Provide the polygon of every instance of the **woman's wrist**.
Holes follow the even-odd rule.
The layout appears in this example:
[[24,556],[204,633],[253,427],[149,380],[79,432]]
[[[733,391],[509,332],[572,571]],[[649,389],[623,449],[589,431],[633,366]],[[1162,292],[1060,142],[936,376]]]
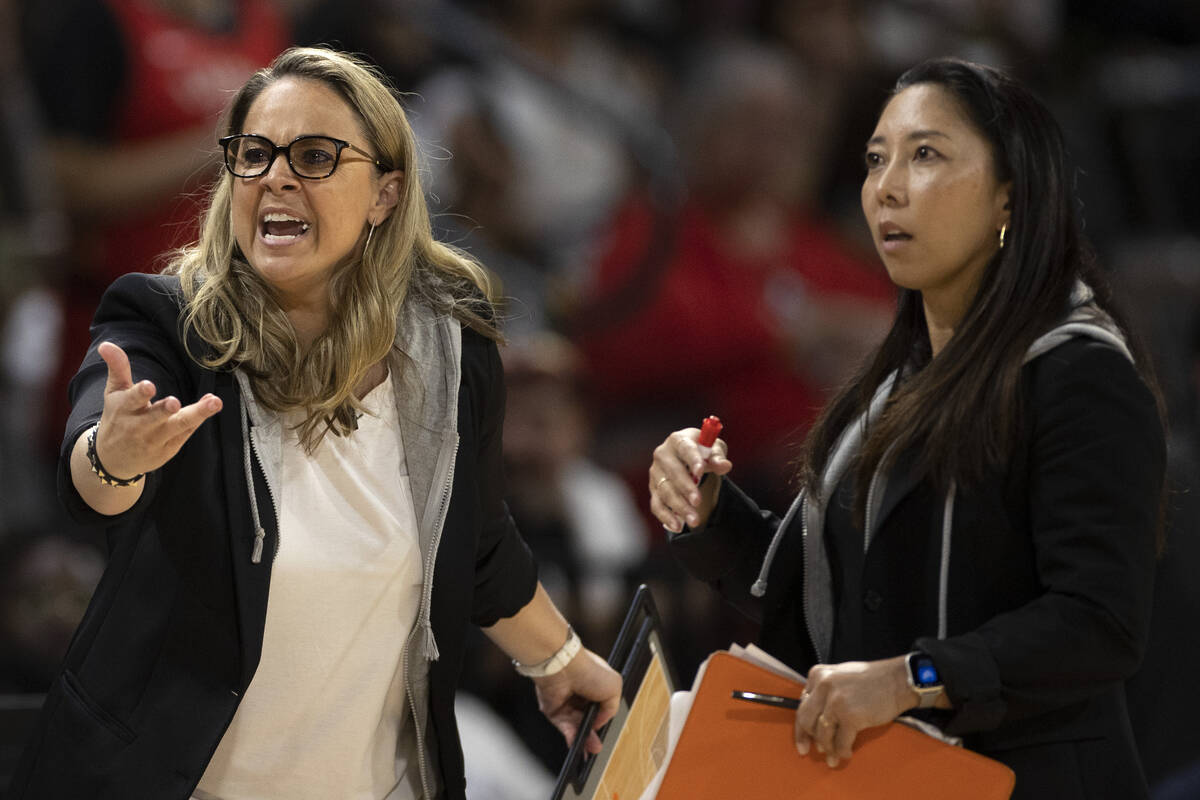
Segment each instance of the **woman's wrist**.
[[115,516],[131,508],[140,498],[146,484],[144,479],[126,487],[114,487],[100,481],[92,471],[87,454],[87,431],[83,431],[76,439],[69,458],[71,482],[82,501],[94,511],[105,516]]
[[[901,713],[920,708],[949,709],[953,707],[942,685],[939,674],[935,669],[931,680],[936,681],[936,691],[933,685],[925,685],[922,692],[917,690],[918,681],[913,674],[913,665],[910,660],[914,655],[927,656],[917,651],[891,660],[897,665],[890,671],[896,690],[896,695],[900,702]],[[931,678],[927,676],[923,679],[928,682]]]
[[124,488],[134,486],[143,479],[145,473],[139,473],[131,477],[123,478],[113,475],[104,467],[97,450],[97,441],[99,433],[99,421],[83,434],[86,439],[86,456],[91,471],[103,485],[115,488]]
[[909,683],[908,678],[908,668],[906,662],[906,656],[899,656],[886,660],[887,668],[887,681],[891,688],[891,692],[896,702],[897,716],[918,707],[920,699]]
[[582,644],[579,636],[574,631],[572,627],[568,624],[566,634],[566,639],[560,648],[542,661],[531,664],[524,664],[514,658],[512,662],[515,670],[522,676],[533,678],[549,677],[556,674],[564,669],[582,649]]

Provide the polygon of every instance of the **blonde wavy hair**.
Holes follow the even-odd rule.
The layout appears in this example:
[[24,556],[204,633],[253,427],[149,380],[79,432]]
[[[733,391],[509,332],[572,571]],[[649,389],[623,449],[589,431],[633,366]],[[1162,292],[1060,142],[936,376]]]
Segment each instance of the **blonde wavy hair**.
[[176,252],[163,272],[179,275],[185,302],[183,324],[209,346],[209,352],[190,355],[209,369],[234,365],[247,373],[257,400],[277,412],[302,409],[306,416],[298,431],[305,449],[313,451],[328,431],[344,436],[352,430],[361,407],[353,391],[371,367],[385,357],[394,344],[399,313],[410,291],[438,312],[451,315],[491,339],[501,341],[494,308],[494,286],[486,270],[466,253],[434,240],[417,168],[417,143],[403,109],[381,72],[351,56],[326,48],[291,48],[250,78],[229,104],[225,127],[229,135],[240,133],[251,105],[266,88],[285,76],[318,81],[337,92],[361,120],[369,146],[379,160],[405,170],[398,203],[392,214],[377,226],[364,253],[352,252],[335,271],[329,283],[330,320],[328,328],[305,350],[267,282],[249,265],[235,241],[231,216],[232,175],[225,171],[211,190],[198,242]]

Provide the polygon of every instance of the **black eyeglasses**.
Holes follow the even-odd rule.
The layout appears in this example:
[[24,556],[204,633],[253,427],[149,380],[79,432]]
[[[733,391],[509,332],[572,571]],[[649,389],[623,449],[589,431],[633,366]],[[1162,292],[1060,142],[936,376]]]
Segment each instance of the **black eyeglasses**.
[[315,180],[327,178],[336,170],[343,150],[347,148],[367,157],[381,171],[390,171],[391,167],[377,159],[368,152],[343,140],[325,136],[307,135],[298,137],[286,145],[277,145],[264,136],[252,134],[237,134],[218,139],[224,150],[224,163],[228,171],[236,177],[249,178],[261,176],[267,172],[279,154],[283,153],[294,174],[301,178]]

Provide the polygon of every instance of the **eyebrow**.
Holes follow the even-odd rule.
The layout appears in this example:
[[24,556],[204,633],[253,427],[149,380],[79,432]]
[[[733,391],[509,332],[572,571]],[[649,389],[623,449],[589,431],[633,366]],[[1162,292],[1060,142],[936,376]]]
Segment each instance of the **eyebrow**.
[[[929,138],[950,138],[947,134],[933,129],[924,129],[911,132],[904,138],[909,141]],[[875,136],[868,140],[867,146],[882,144],[886,142],[886,137],[881,135]]]

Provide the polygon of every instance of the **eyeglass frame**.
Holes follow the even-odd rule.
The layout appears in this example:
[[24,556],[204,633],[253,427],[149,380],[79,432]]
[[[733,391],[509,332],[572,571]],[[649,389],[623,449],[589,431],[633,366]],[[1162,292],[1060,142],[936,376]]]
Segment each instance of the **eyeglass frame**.
[[[235,177],[246,179],[261,177],[269,172],[278,154],[283,153],[289,168],[297,178],[305,180],[323,180],[332,176],[340,164],[340,158],[343,150],[348,148],[370,159],[372,164],[384,172],[394,169],[369,153],[347,141],[330,136],[318,134],[304,134],[296,137],[285,145],[277,144],[266,135],[250,133],[240,133],[219,138],[218,142],[223,148],[223,163],[227,171]],[[292,163],[290,149],[297,142],[304,139],[323,139],[333,142],[336,148],[333,163],[328,173],[322,176],[308,176],[300,174]],[[259,138],[273,147],[271,155],[262,171],[253,175],[238,175],[229,164],[229,147],[233,141],[244,138]]]

